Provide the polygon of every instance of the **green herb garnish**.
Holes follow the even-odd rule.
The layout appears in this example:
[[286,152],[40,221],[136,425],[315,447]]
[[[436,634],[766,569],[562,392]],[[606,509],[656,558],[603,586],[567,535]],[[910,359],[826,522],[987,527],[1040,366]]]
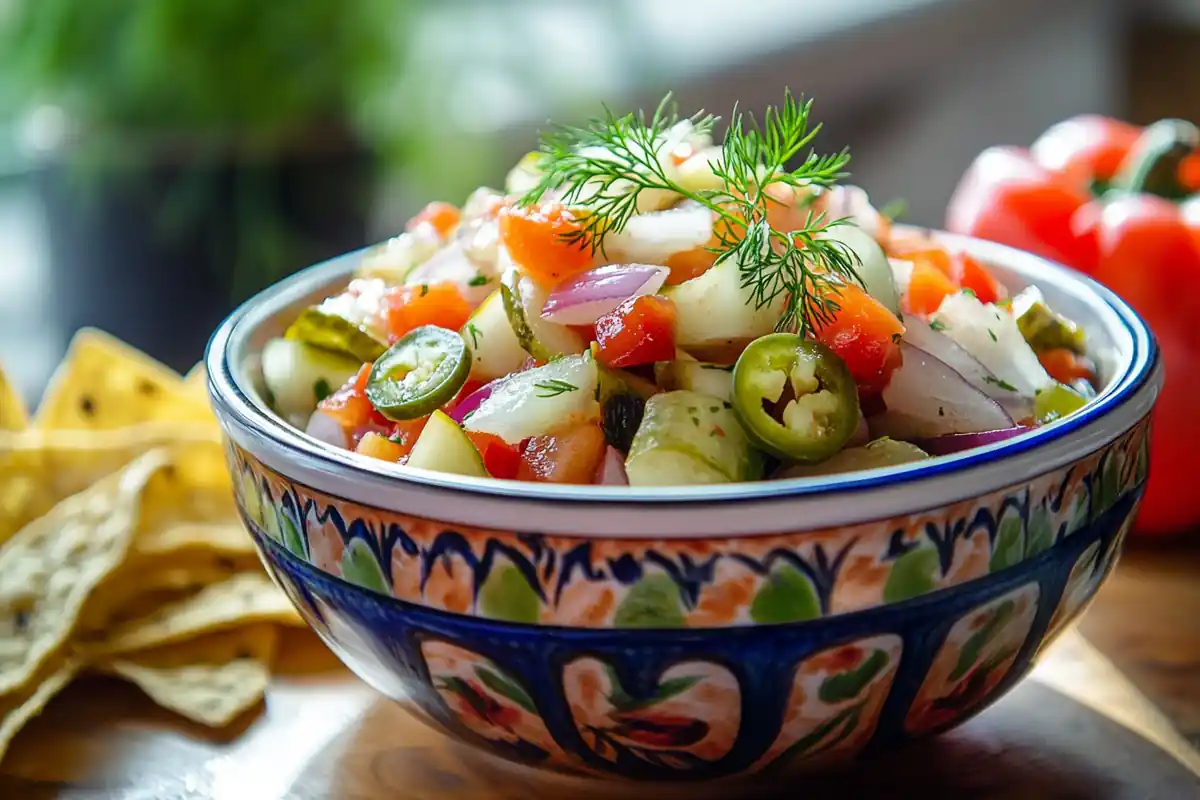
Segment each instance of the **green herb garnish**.
[[548,381],[535,384],[535,388],[541,390],[536,396],[540,398],[548,398],[557,396],[572,391],[577,391],[579,387],[568,382],[556,379],[553,379]]
[[[549,189],[559,190],[562,203],[577,209],[580,227],[563,238],[581,247],[602,251],[605,234],[621,231],[637,212],[639,195],[646,190],[670,191],[702,204],[714,212],[721,224],[715,225],[717,265],[732,259],[740,271],[742,288],[750,290],[750,300],[758,310],[784,299],[784,307],[775,329],[808,333],[834,319],[840,282],[862,282],[856,271],[860,259],[848,246],[820,235],[845,220],[827,221],[824,214],[809,213],[801,228],[785,232],[773,228],[767,217],[772,200],[766,190],[775,184],[796,188],[829,188],[847,174],[848,152],[820,156],[809,147],[821,125],[809,126],[811,101],[799,103],[787,91],[782,106],[768,108],[761,122],[735,108],[723,143],[720,161],[710,164],[723,186],[714,190],[687,190],[667,175],[657,152],[680,120],[669,94],[648,120],[642,112],[617,117],[610,111],[581,127],[559,126],[542,137],[538,164],[543,174],[538,184],[521,198],[522,205],[536,204]],[[688,120],[697,132],[710,132],[717,118],[699,113]],[[788,169],[788,163],[806,148],[808,152],[798,166]]]
[[478,343],[480,335],[480,331],[474,323],[467,323],[466,329],[471,338],[473,347],[478,348]]
[[990,375],[985,375],[983,380],[986,382],[995,385],[999,388],[1008,391],[1015,392],[1017,391],[1016,387],[1006,381]]

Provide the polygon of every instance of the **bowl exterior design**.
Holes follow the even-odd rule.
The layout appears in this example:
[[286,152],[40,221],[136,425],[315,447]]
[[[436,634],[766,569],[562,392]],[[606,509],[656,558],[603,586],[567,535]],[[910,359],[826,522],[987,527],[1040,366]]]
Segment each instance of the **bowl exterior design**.
[[1135,512],[1145,483],[1147,422],[1143,420],[1096,454],[998,493],[905,517],[832,530],[724,539],[604,540],[464,528],[343,501],[293,483],[231,444],[227,453],[238,482],[238,502],[268,570],[317,633],[361,678],[437,727],[504,758],[571,774],[651,780],[701,780],[809,769],[953,727],[990,704],[1027,672],[1040,649],[1084,607],[1111,568]]
[[1003,571],[1035,557],[1078,532],[1146,479],[1148,423],[1145,419],[1104,448],[1068,466],[983,496],[914,514],[832,529],[722,538],[596,539],[464,527],[349,502],[288,480],[233,444],[228,449],[240,507],[258,527],[298,558],[325,573],[399,600],[446,612],[526,624],[590,628],[712,628],[796,622],[865,610],[914,598]]

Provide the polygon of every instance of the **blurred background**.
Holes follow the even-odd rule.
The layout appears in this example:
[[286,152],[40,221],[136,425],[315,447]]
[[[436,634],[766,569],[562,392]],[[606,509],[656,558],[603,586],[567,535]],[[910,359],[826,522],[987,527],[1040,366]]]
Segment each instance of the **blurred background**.
[[0,0],[0,361],[32,403],[78,327],[96,324],[182,370],[199,360],[209,332],[239,300],[295,269],[394,234],[414,210],[431,198],[459,202],[478,184],[498,185],[549,117],[569,122],[595,113],[601,100],[618,109],[652,105],[671,88],[683,107],[727,113],[735,100],[755,109],[778,100],[785,85],[815,98],[824,147],[851,146],[853,181],[867,188],[878,204],[903,197],[909,222],[939,226],[954,183],[981,148],[996,143],[1027,144],[1052,123],[1081,111],[1114,114],[1143,124],[1168,115],[1200,120],[1200,0],[581,0],[291,0],[287,3],[229,0]]

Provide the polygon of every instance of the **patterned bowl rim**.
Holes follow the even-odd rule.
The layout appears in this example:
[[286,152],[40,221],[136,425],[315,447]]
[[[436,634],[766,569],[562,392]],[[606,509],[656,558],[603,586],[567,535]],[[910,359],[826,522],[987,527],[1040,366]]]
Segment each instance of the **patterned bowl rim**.
[[444,522],[527,531],[616,538],[725,536],[844,525],[935,508],[1028,480],[1082,458],[1120,436],[1150,412],[1163,379],[1157,345],[1146,323],[1117,295],[1084,275],[1030,253],[972,238],[933,232],[947,244],[1070,298],[1124,346],[1111,379],[1093,402],[1075,415],[992,445],[908,465],[831,476],[694,487],[637,487],[567,486],[472,478],[405,468],[325,445],[291,426],[269,410],[252,386],[247,363],[265,339],[282,332],[277,317],[290,306],[311,301],[322,288],[350,275],[367,248],[347,253],[303,270],[257,294],[232,312],[210,338],[205,357],[213,406],[229,438],[276,472],[334,497]]

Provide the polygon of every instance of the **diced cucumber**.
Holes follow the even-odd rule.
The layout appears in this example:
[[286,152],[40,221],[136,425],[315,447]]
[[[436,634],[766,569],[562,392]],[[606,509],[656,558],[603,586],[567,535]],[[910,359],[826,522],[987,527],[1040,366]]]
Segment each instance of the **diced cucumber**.
[[274,410],[297,427],[303,428],[320,400],[337,390],[359,371],[361,362],[294,340],[276,338],[267,342],[261,354],[262,376],[266,387],[274,401]]
[[443,412],[438,410],[432,413],[411,451],[406,466],[434,471],[477,477],[488,477],[480,454],[462,428]]
[[757,480],[762,476],[762,457],[751,445],[730,407],[720,399],[695,392],[681,390],[655,395],[647,401],[644,416],[631,445],[626,464],[630,484],[648,486],[709,484]]
[[750,287],[743,287],[738,263],[731,258],[715,266],[699,276],[669,289],[663,293],[674,301],[676,308],[676,345],[686,349],[698,346],[710,346],[732,341],[747,341],[772,332],[781,316],[786,301],[782,296],[762,308],[757,308]]
[[918,447],[906,442],[883,437],[875,440],[864,446],[844,449],[826,460],[815,464],[798,464],[787,467],[775,477],[782,478],[812,477],[898,465],[926,459],[930,456]]
[[723,157],[722,147],[718,145],[713,145],[699,150],[680,164],[677,169],[675,178],[677,183],[683,188],[692,192],[717,191],[724,187],[724,180],[714,172],[712,164],[721,164]]
[[546,361],[557,356],[582,353],[587,345],[583,338],[569,328],[543,319],[541,313],[549,293],[535,281],[527,276],[522,275],[515,265],[509,265],[501,275],[501,294],[504,308],[512,328],[522,348],[537,359]]
[[519,369],[528,356],[518,340],[506,313],[500,290],[494,290],[468,319],[461,332],[471,354],[471,376],[478,380],[489,381],[514,372]]
[[709,395],[725,401],[732,401],[733,381],[731,368],[692,360],[677,360],[668,362],[655,363],[654,371],[657,384],[665,391],[687,390]]
[[599,374],[598,366],[590,353],[557,359],[543,366],[515,374],[497,385],[490,395],[463,421],[467,430],[492,433],[515,445],[527,437],[547,434],[558,428],[578,422],[600,419],[600,405],[597,398]]
[[829,226],[820,238],[840,242],[854,254],[852,262],[866,292],[899,317],[901,315],[900,296],[887,255],[875,239],[864,230],[853,224],[845,224]]

